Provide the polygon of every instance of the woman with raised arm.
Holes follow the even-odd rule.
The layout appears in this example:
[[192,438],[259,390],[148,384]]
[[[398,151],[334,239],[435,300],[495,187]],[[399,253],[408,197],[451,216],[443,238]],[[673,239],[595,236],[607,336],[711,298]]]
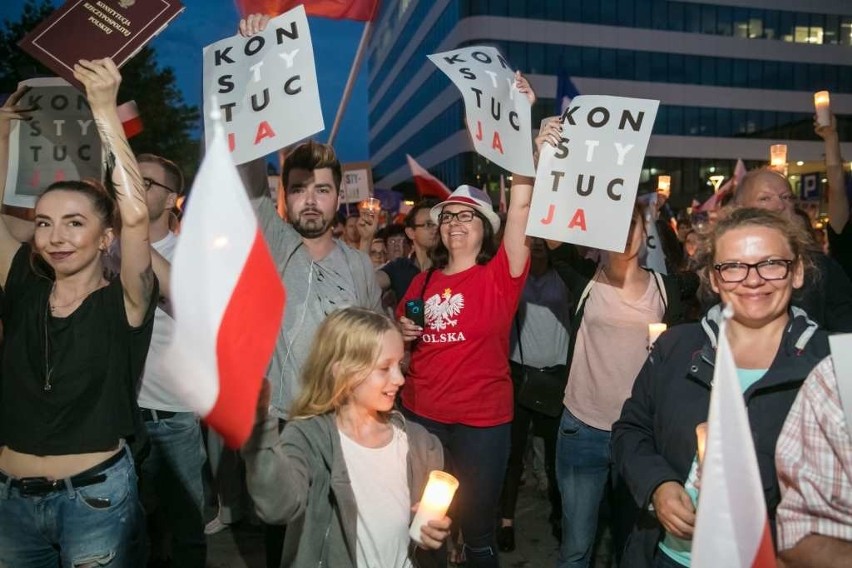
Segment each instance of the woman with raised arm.
[[[122,77],[111,59],[93,61],[81,60],[74,68],[75,77],[83,84],[105,151],[108,191],[100,183],[89,181],[64,181],[51,184],[36,201],[34,244],[19,244],[0,221],[0,281],[6,292],[2,311],[5,330],[0,381],[0,566],[144,566],[145,556],[143,513],[137,497],[137,478],[127,440],[134,435],[139,420],[135,394],[151,335],[158,283],[152,273],[145,188],[116,111],[116,95]],[[120,216],[122,257],[119,277],[109,280],[104,276],[103,255],[114,238],[116,205]],[[8,147],[9,122],[19,110],[20,90],[11,97],[0,114],[0,154]]]
[[[404,337],[411,347],[411,364],[402,397],[404,412],[439,437],[450,455],[451,469],[459,480],[456,514],[465,542],[465,554],[469,567],[498,566],[495,537],[495,517],[508,457],[513,406],[513,388],[509,370],[509,334],[528,270],[530,253],[525,234],[534,179],[514,173],[512,192],[502,244],[495,241],[501,222],[485,192],[464,184],[431,210],[431,217],[439,226],[440,240],[432,254],[432,269],[415,277],[398,307]],[[426,308],[423,328],[407,317],[405,307],[411,299]],[[536,98],[526,79],[517,74],[515,87],[533,103]]]

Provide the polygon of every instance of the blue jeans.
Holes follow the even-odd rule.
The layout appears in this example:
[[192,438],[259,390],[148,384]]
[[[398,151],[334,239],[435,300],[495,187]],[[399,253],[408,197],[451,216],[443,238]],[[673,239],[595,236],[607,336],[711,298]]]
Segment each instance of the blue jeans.
[[156,516],[153,525],[167,528],[171,535],[171,564],[176,567],[203,568],[206,564],[206,538],[204,532],[204,491],[202,474],[206,459],[200,426],[197,418],[190,412],[180,412],[171,417],[145,421],[151,444],[150,453],[142,463],[142,499],[146,506],[151,502],[163,513]]
[[39,496],[24,496],[19,488],[13,488],[10,478],[0,484],[0,568],[47,568],[89,566],[144,567],[146,559],[144,518],[137,491],[137,478],[129,449],[125,447],[123,458],[104,471],[106,479],[100,483],[76,488],[67,480],[64,488]]
[[564,409],[557,438],[556,474],[562,501],[562,539],[558,562],[560,568],[584,568],[590,566],[595,540],[600,506],[609,480],[611,459],[610,450],[610,432],[588,426]]
[[511,423],[490,427],[475,427],[458,424],[446,424],[422,418],[404,409],[407,417],[423,426],[440,440],[447,455],[447,469],[459,479],[459,486],[451,510],[455,512],[454,524],[460,527],[464,537],[467,566],[471,568],[488,567],[499,567],[495,530],[500,495],[507,464],[511,437]]

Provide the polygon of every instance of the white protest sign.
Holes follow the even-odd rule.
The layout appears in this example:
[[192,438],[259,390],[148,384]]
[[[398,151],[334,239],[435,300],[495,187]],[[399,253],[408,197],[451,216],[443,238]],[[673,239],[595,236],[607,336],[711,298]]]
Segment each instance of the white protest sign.
[[507,61],[495,47],[473,46],[427,56],[437,67],[448,76],[461,92],[465,105],[467,125],[470,131],[475,150],[481,155],[508,171],[529,176],[534,175],[535,169],[532,155],[531,134],[531,106],[525,95],[517,91],[514,85],[515,79],[514,72]]
[[203,51],[204,62],[203,69],[205,133],[207,145],[211,142],[213,135],[211,108],[213,97],[221,111],[229,148],[236,164],[241,164],[274,152],[324,129],[311,38],[304,9],[301,5],[271,20],[263,32],[248,38],[237,35],[206,46]]
[[834,368],[838,391],[846,420],[847,429],[852,433],[852,334],[837,334],[829,336],[830,349]]
[[593,95],[576,96],[562,117],[563,127],[562,138],[557,148],[545,143],[541,150],[527,230],[528,235],[617,252],[624,252],[644,158],[659,103],[655,100]]
[[652,192],[639,197],[638,199],[645,207],[644,217],[645,229],[645,244],[640,251],[640,265],[653,270],[661,274],[668,274],[665,260],[666,260],[656,222],[658,217],[657,202],[657,192]]
[[359,202],[372,196],[373,188],[372,170],[369,162],[356,162],[352,163],[344,164],[342,168],[343,178],[342,182],[343,196],[340,203],[354,203]]
[[56,181],[90,178],[100,180],[102,176],[101,143],[89,106],[84,94],[61,78],[38,78],[22,81],[31,88],[19,102],[23,107],[36,107],[31,120],[26,122],[14,121],[10,137],[9,164],[6,179],[5,204],[18,207],[33,208],[37,198],[47,186]]

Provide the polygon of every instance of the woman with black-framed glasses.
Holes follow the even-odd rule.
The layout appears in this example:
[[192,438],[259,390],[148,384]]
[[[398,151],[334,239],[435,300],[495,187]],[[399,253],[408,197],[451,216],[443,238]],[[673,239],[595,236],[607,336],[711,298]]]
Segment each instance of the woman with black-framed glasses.
[[807,251],[810,241],[803,228],[775,212],[752,208],[741,208],[725,213],[704,237],[698,256],[702,284],[720,300],[699,323],[683,325],[667,331],[656,342],[613,429],[613,456],[618,469],[643,513],[625,550],[622,566],[689,567],[698,491],[698,476],[696,426],[707,420],[721,309],[727,303],[735,313],[726,328],[749,416],[772,530],[780,495],[774,463],[775,444],[787,414],[803,381],[815,365],[829,353],[827,335],[800,309],[791,305],[792,297],[815,271]]

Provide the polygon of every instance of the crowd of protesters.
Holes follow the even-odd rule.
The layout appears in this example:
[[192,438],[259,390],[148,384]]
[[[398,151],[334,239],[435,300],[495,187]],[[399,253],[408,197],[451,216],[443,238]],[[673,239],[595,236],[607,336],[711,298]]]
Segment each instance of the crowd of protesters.
[[[795,195],[785,175],[765,167],[745,174],[725,206],[703,227],[658,225],[670,275],[643,268],[647,223],[657,212],[636,201],[623,253],[609,253],[525,237],[535,179],[514,172],[506,216],[498,216],[486,191],[462,184],[446,200],[417,202],[398,224],[385,223],[369,208],[340,220],[341,166],[332,147],[311,140],[288,150],[281,175],[285,215],[282,220],[269,194],[265,160],[244,164],[239,171],[287,293],[287,305],[260,397],[253,434],[239,453],[226,451],[211,431],[205,446],[201,422],[168,389],[166,348],[174,325],[169,298],[170,263],[179,236],[175,205],[186,187],[179,165],[154,154],[133,155],[115,110],[120,72],[109,59],[75,65],[103,143],[106,171],[103,181],[60,181],[46,187],[36,202],[33,223],[0,217],[0,283],[2,287],[2,374],[0,378],[0,567],[206,566],[206,537],[238,521],[243,491],[264,531],[267,567],[500,566],[500,553],[515,550],[515,508],[530,435],[542,438],[552,533],[560,567],[591,567],[602,527],[609,529],[614,560],[629,568],[689,566],[701,482],[695,428],[706,422],[724,305],[734,310],[726,329],[751,426],[778,563],[785,566],[846,566],[852,555],[852,441],[842,406],[835,364],[830,357],[828,333],[852,331],[852,228],[836,123],[814,127],[825,146],[829,214],[822,245],[808,217],[797,214]],[[447,470],[461,482],[448,515],[425,524],[415,545],[407,529],[431,470]],[[29,118],[22,87],[0,107],[0,186],[5,185],[11,123]],[[558,146],[564,128],[556,118],[544,123],[533,144]],[[239,23],[246,38],[264,30],[269,18],[253,14]],[[514,87],[533,104],[533,87],[518,73]],[[670,328],[649,346],[651,323],[665,323]],[[216,502],[219,514],[205,526],[205,505]],[[208,461],[216,496],[204,479]]]

